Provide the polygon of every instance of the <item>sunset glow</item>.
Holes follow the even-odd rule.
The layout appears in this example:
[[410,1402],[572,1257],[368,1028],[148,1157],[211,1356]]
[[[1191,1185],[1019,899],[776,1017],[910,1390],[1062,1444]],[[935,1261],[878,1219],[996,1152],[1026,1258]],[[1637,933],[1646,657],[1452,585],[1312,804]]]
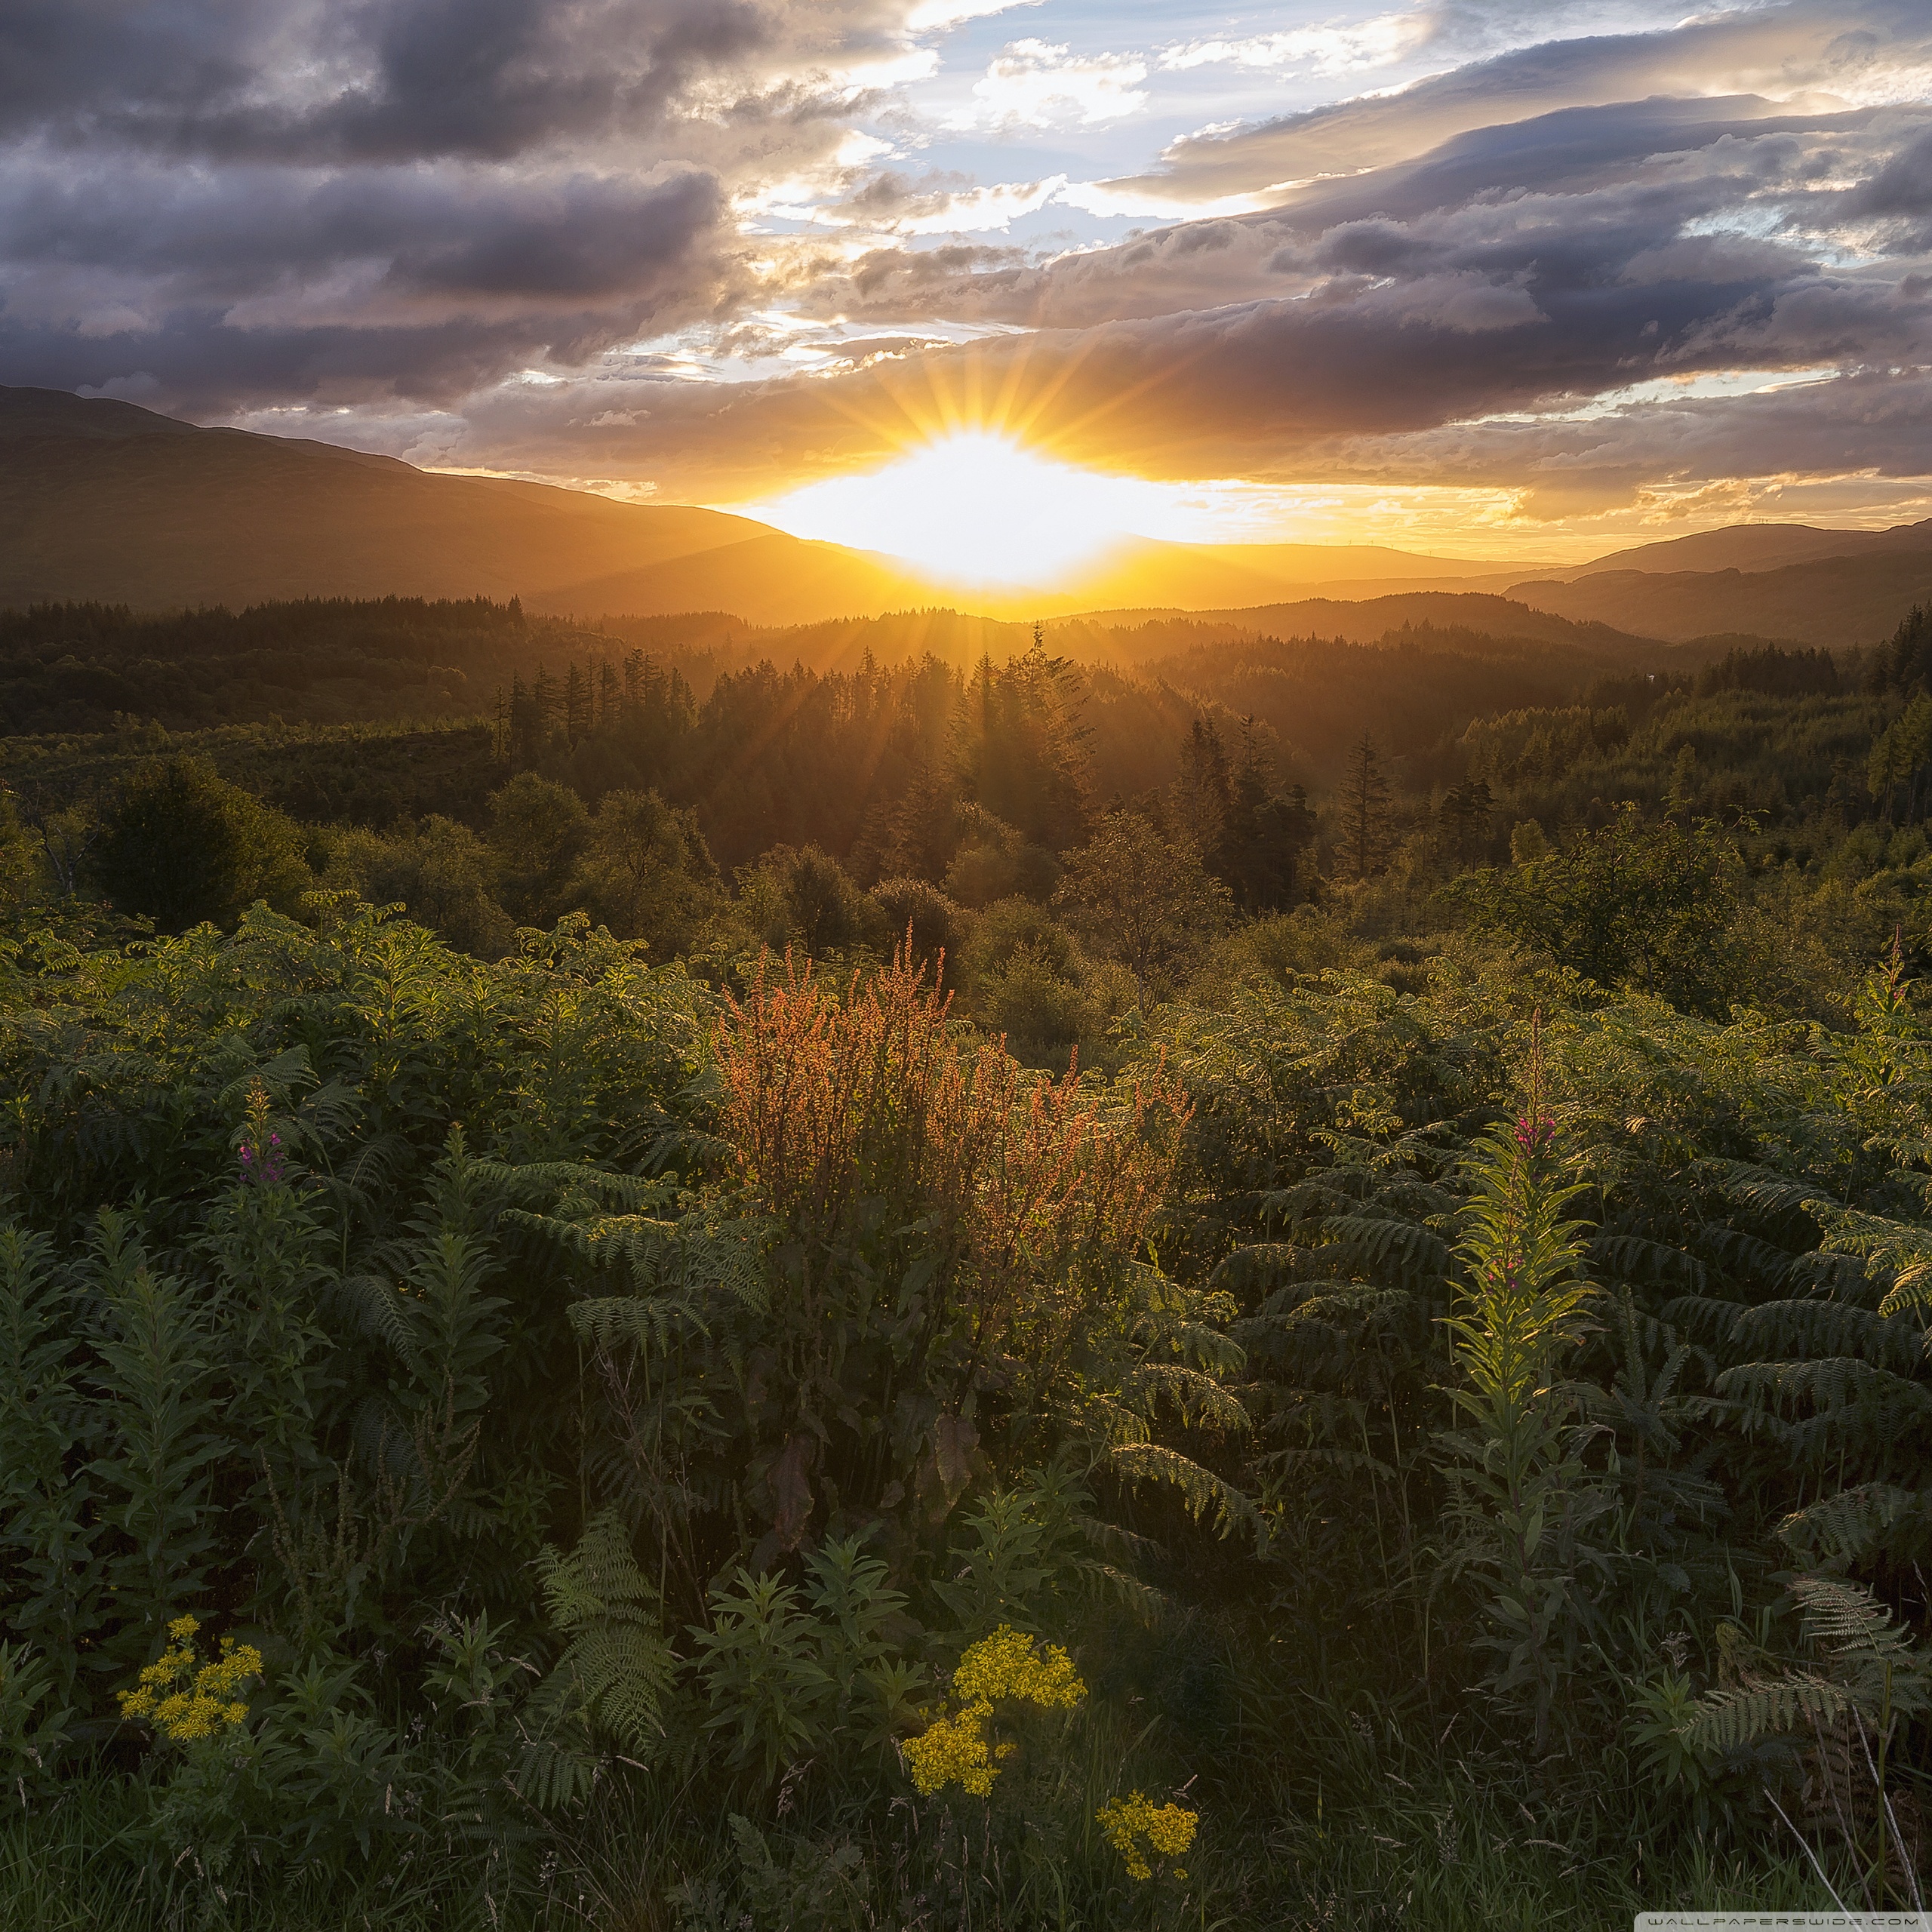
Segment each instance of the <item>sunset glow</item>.
[[963,432],[940,439],[878,470],[811,485],[755,512],[761,518],[798,537],[832,541],[903,558],[943,582],[1050,584],[1128,534],[1161,534],[1182,514],[1169,488],[1057,463],[990,432]]

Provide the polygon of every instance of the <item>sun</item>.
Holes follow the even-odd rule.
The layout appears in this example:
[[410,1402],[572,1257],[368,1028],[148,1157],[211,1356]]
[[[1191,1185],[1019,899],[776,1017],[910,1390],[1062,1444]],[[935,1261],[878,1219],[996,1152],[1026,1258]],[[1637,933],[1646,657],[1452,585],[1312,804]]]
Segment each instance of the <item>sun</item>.
[[896,555],[945,583],[1048,586],[1065,578],[1128,534],[1154,534],[1168,508],[1161,486],[1054,462],[993,433],[968,431],[934,441],[878,471],[811,484],[753,512],[792,534]]

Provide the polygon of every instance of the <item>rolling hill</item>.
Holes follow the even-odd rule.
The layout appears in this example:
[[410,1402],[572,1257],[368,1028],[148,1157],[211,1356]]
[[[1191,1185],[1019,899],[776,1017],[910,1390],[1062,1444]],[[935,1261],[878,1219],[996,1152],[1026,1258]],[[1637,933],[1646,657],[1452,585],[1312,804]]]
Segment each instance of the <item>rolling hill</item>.
[[949,607],[1008,622],[1103,612],[1106,625],[1185,613],[1230,614],[1273,634],[1368,638],[1404,622],[1460,626],[1514,638],[1546,635],[1529,611],[1631,636],[1681,640],[1730,631],[1840,646],[1884,636],[1915,604],[1932,600],[1932,521],[1872,533],[1780,524],[1736,527],[1624,550],[1585,565],[1537,568],[1421,555],[1371,545],[1188,544],[1125,538],[1052,589],[937,579],[889,555],[798,538],[749,518],[699,507],[623,504],[591,493],[528,482],[445,475],[330,445],[183,423],[125,403],[41,389],[0,388],[0,607],[92,600],[155,612],[309,597],[521,598],[533,612],[586,617],[724,613],[745,625],[777,628]]
[[752,520],[698,508],[632,506],[582,492],[524,482],[433,475],[401,462],[321,444],[189,426],[124,403],[42,390],[0,388],[0,606],[60,600],[99,601],[155,610],[311,596],[503,596],[676,558],[764,532]]
[[1932,547],[1883,549],[1766,569],[1662,572],[1623,570],[1596,572],[1564,583],[1549,580],[1521,583],[1509,587],[1510,598],[1577,622],[1596,622],[1655,637],[1678,641],[1723,632],[1744,632],[1808,645],[1838,647],[1872,643],[1888,636],[1915,606],[1932,604]]
[[1881,531],[1835,530],[1797,524],[1771,524],[1734,526],[1634,547],[1608,555],[1579,568],[1546,574],[1571,580],[1612,572],[1683,573],[1733,571],[1750,574],[1834,558],[1866,555],[1875,552],[1918,549],[1932,551],[1932,519]]
[[1278,544],[1186,545],[1130,538],[1054,591],[938,580],[892,557],[795,538],[749,518],[696,507],[624,505],[589,493],[525,482],[441,475],[328,444],[191,426],[122,402],[40,389],[0,388],[0,606],[88,599],[156,611],[315,596],[518,597],[544,613],[658,614],[713,609],[761,626],[794,624],[952,603],[1012,620],[1066,614],[1097,605],[1220,608],[1263,604],[1340,580],[1353,589],[1419,580],[1445,586],[1504,568],[1367,546]]

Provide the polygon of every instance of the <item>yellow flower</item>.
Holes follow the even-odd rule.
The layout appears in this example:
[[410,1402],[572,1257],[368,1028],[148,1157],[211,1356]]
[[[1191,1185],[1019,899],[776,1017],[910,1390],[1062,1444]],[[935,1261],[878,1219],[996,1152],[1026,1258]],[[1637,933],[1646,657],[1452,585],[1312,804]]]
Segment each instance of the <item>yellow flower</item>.
[[949,1715],[941,1710],[919,1737],[907,1740],[902,1748],[909,1770],[921,1794],[928,1795],[955,1782],[971,1795],[988,1796],[1002,1761],[1017,1749],[1011,1742],[989,1748],[984,1727],[998,1699],[1029,1702],[1045,1708],[1072,1709],[1087,1693],[1066,1651],[1057,1646],[1036,1644],[1035,1640],[1002,1625],[991,1635],[968,1647],[952,1677],[952,1688],[960,1708]]
[[244,1724],[248,1714],[246,1703],[238,1695],[248,1681],[262,1674],[263,1660],[258,1649],[223,1638],[214,1661],[200,1663],[192,1644],[201,1625],[190,1615],[172,1620],[168,1630],[175,1644],[140,1672],[137,1688],[117,1693],[123,1718],[143,1718],[171,1742],[192,1742],[211,1737]]
[[903,1750],[915,1785],[923,1795],[930,1795],[949,1783],[958,1782],[970,1795],[988,1795],[997,1769],[992,1763],[983,1730],[985,1719],[991,1715],[991,1705],[976,1702],[950,1718],[943,1715],[935,1718],[921,1736],[906,1740]]
[[991,1635],[968,1647],[952,1678],[954,1694],[967,1702],[1011,1697],[1032,1702],[1046,1708],[1074,1708],[1087,1691],[1065,1650],[1054,1645],[1037,1646],[1035,1640],[1002,1625]]
[[[1164,1857],[1176,1857],[1192,1847],[1199,1815],[1171,1803],[1156,1807],[1137,1789],[1128,1799],[1112,1801],[1096,1814],[1106,1838],[1122,1857],[1130,1877],[1143,1881],[1153,1876],[1149,1851]],[[1186,1870],[1176,1867],[1174,1876],[1185,1879]]]

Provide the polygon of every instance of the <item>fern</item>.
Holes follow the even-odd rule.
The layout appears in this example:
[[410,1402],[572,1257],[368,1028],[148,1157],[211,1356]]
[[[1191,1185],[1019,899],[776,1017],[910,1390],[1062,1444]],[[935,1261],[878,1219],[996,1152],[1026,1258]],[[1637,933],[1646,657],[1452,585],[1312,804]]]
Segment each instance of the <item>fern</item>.
[[591,1518],[575,1548],[567,1555],[546,1544],[537,1559],[542,1592],[550,1623],[569,1641],[543,1685],[546,1700],[555,1709],[581,1715],[594,1732],[640,1758],[651,1755],[663,1735],[663,1708],[677,1671],[675,1657],[660,1632],[659,1595],[638,1569],[623,1524],[608,1511]]
[[1844,1490],[1786,1517],[1777,1526],[1777,1535],[1806,1561],[1863,1565],[1882,1559],[1900,1563],[1915,1560],[1932,1542],[1932,1491],[1908,1490],[1876,1481]]
[[1789,1731],[1802,1722],[1828,1727],[1854,1711],[1877,1736],[1887,1736],[1897,1718],[1919,1716],[1932,1708],[1932,1658],[1920,1653],[1867,1587],[1841,1577],[1814,1574],[1793,1577],[1789,1592],[1801,1610],[1804,1641],[1823,1654],[1822,1669],[1786,1671],[1720,1690],[1701,1700],[1685,1724],[1685,1734],[1693,1743],[1716,1751],[1734,1750],[1767,1735]]

